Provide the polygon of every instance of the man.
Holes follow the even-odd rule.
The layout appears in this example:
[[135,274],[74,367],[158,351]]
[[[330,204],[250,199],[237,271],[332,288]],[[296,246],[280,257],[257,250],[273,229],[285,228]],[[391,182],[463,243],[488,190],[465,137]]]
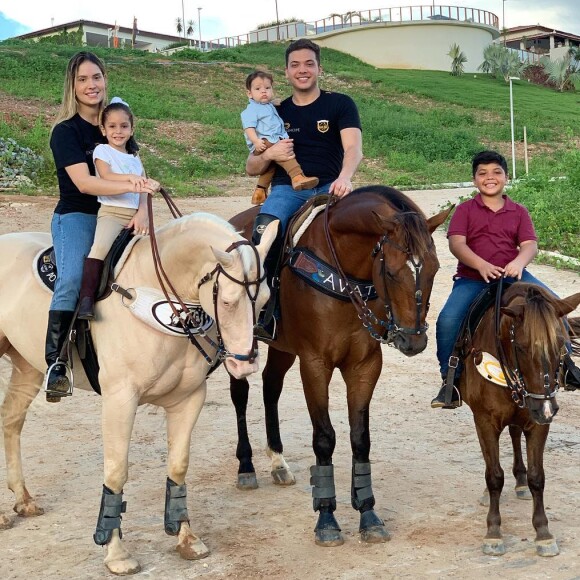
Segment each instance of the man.
[[318,79],[322,71],[320,64],[320,47],[308,39],[298,39],[287,47],[285,75],[293,89],[292,96],[284,100],[277,109],[284,122],[289,138],[281,140],[258,156],[251,154],[247,159],[246,170],[249,175],[259,175],[267,169],[271,162],[282,162],[296,158],[306,175],[315,175],[320,179],[317,188],[295,191],[292,187],[290,178],[277,164],[272,183],[271,193],[262,206],[254,224],[252,240],[257,245],[265,228],[273,220],[281,220],[278,236],[266,259],[266,269],[270,283],[286,228],[293,214],[312,196],[322,193],[330,193],[340,198],[352,192],[352,178],[362,159],[362,139],[360,121],[357,108],[352,99],[346,95],[321,90],[318,85]]

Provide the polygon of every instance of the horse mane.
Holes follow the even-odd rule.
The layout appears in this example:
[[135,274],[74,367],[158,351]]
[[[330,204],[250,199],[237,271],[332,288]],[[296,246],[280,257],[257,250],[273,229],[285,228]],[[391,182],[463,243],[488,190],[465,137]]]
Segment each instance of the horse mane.
[[392,217],[400,225],[405,237],[405,245],[411,255],[420,257],[425,255],[432,247],[432,240],[426,223],[426,219],[424,214],[417,204],[397,189],[388,186],[374,185],[355,189],[350,195],[355,197],[366,194],[372,193],[378,195],[386,201],[397,213]]
[[[560,356],[560,344],[558,338],[566,334],[565,328],[562,321],[557,314],[550,294],[536,284],[513,284],[505,293],[502,301],[504,305],[513,306],[519,303],[523,305],[523,318],[521,327],[527,338],[527,343],[530,350],[528,354],[531,360],[541,361],[543,356],[547,360],[552,360]],[[502,324],[502,336],[510,322],[508,317],[503,317]]]

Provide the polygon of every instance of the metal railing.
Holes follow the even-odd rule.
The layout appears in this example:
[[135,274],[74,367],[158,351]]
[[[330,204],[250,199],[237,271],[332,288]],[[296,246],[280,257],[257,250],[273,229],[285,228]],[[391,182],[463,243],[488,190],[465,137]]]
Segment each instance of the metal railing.
[[473,8],[444,5],[422,5],[391,8],[385,8],[348,12],[341,15],[332,16],[311,22],[295,22],[276,25],[267,28],[259,29],[243,35],[224,37],[201,43],[207,51],[222,48],[230,48],[254,42],[267,41],[271,42],[318,34],[351,28],[373,25],[398,24],[409,22],[432,21],[451,21],[471,23],[486,25],[499,30],[499,17],[489,11]]

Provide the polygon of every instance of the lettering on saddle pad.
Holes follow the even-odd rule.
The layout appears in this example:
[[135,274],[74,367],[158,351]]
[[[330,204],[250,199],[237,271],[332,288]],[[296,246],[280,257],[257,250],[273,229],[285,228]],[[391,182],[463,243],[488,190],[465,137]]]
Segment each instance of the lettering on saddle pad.
[[[346,301],[350,300],[345,281],[339,275],[335,269],[308,250],[304,248],[296,248],[290,253],[289,263],[290,269],[309,284],[324,293],[335,298]],[[375,300],[377,296],[376,290],[371,281],[348,278],[348,282],[352,289],[365,301]]]
[[54,286],[57,276],[57,272],[53,248],[51,247],[41,252],[36,261],[36,269],[38,276],[43,284],[48,287],[52,291],[54,291]]

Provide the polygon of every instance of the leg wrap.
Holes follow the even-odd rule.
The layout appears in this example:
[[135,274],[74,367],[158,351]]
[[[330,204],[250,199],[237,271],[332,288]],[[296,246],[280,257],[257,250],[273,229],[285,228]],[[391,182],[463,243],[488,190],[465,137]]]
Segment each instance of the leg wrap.
[[352,507],[357,510],[365,509],[365,511],[374,507],[375,501],[371,485],[371,468],[370,463],[357,463],[353,461],[352,475],[351,498]]
[[111,539],[113,530],[118,529],[120,538],[122,537],[121,526],[121,514],[126,512],[126,503],[122,499],[123,493],[115,494],[103,484],[103,490],[99,515],[95,533],[93,539],[97,545],[104,545],[109,543]]
[[310,469],[311,474],[310,483],[312,485],[313,507],[314,511],[318,511],[322,508],[329,508],[332,513],[336,508],[336,497],[334,481],[333,465],[325,466],[314,465]]
[[187,507],[187,495],[186,484],[178,485],[167,477],[166,490],[165,513],[164,524],[165,532],[169,535],[177,535],[180,530],[182,522],[189,522]]

